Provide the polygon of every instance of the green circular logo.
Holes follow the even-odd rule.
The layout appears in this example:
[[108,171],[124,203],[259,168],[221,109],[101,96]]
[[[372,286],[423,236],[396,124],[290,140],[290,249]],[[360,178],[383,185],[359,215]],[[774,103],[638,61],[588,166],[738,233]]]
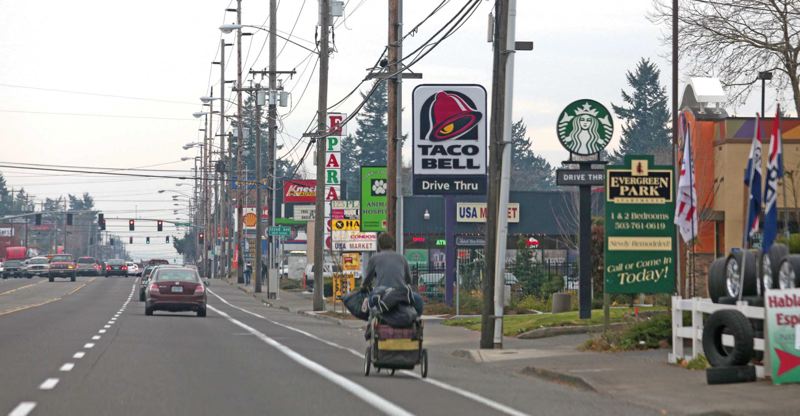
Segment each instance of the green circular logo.
[[562,111],[558,119],[557,130],[558,137],[563,147],[574,154],[586,156],[598,153],[606,147],[612,138],[613,130],[613,119],[608,111],[602,104],[590,99],[581,99],[571,103]]

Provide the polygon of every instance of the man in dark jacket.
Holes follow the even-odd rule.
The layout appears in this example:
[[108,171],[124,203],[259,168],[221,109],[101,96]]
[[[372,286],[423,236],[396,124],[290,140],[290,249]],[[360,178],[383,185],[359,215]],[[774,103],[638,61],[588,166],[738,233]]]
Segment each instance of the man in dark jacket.
[[373,288],[381,286],[400,289],[411,283],[411,275],[409,266],[405,258],[400,254],[394,251],[395,240],[387,233],[383,233],[378,236],[378,253],[370,257],[364,278],[361,286],[362,290],[368,291]]

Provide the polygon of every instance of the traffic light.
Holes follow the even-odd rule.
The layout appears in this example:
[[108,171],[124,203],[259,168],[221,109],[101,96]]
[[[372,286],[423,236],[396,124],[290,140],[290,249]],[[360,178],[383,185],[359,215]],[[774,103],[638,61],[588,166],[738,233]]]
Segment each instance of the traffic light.
[[162,220],[158,220],[157,223],[157,231],[161,232],[162,230],[163,232],[163,222]]
[[204,234],[205,233],[201,232],[198,235],[198,240],[200,244],[203,244],[204,242]]
[[166,243],[169,243],[170,241],[170,237],[168,236],[166,236]]
[[73,214],[71,213],[67,213],[66,218],[66,222],[68,226],[72,226],[73,224]]
[[103,213],[99,213],[98,216],[98,223],[100,230],[104,230],[106,229],[106,225]]
[[42,225],[42,214],[37,214],[39,213],[35,214],[35,225]]
[[146,244],[150,244],[150,237],[146,237]]
[[129,237],[129,243],[132,244],[133,244],[133,237],[131,237],[133,236]]
[[109,244],[110,246],[114,246],[115,245],[114,243],[114,239],[112,238],[110,239],[109,240]]
[[134,231],[135,229],[135,223],[134,219],[130,219],[129,222],[129,231]]

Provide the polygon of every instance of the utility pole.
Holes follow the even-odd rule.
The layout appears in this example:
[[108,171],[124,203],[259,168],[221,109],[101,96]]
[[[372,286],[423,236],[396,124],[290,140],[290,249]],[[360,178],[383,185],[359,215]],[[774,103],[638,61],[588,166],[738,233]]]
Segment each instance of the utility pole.
[[[276,213],[274,208],[275,194],[276,155],[277,113],[277,71],[276,67],[277,57],[277,43],[276,39],[277,25],[277,0],[270,0],[269,61],[269,85],[268,128],[270,144],[268,152],[268,171],[272,176],[272,186],[267,189],[267,204],[270,208],[268,220],[270,226],[276,224],[274,220]],[[277,293],[277,288],[271,288],[269,278],[271,272],[274,267],[274,236],[267,236],[268,241],[267,286],[268,298],[271,298],[273,292]],[[262,207],[257,207],[259,214]]]
[[401,0],[388,0],[388,22],[387,69],[389,74],[396,75],[387,79],[387,99],[388,103],[387,120],[387,176],[388,180],[386,205],[387,211],[387,233],[395,238],[398,252],[403,253],[401,248],[403,240],[402,229],[398,227],[397,220],[403,215],[398,210],[398,191],[400,187],[398,183],[400,167],[398,163],[398,154],[401,153],[398,149],[400,135],[399,128],[401,116],[397,113],[401,110],[401,93],[400,89],[402,76],[401,66],[399,62],[401,55],[399,51],[402,37],[400,21],[401,7]]
[[67,253],[67,202],[67,198],[64,198],[64,213],[63,217],[64,225],[64,242],[62,248],[62,253],[65,254]]
[[[237,0],[237,7],[236,11],[237,25],[240,25],[237,31],[237,111],[238,121],[237,144],[237,179],[241,182],[243,178],[242,161],[242,150],[244,142],[244,129],[242,112],[243,108],[242,91],[242,39],[241,16],[242,9],[241,4],[241,0]],[[245,267],[243,249],[243,202],[244,196],[247,191],[247,184],[243,190],[241,186],[238,187],[237,200],[237,240],[236,244],[238,254],[237,283],[244,283],[244,277],[243,272]]]
[[220,120],[219,134],[220,140],[220,147],[219,160],[221,164],[220,169],[218,169],[219,181],[221,189],[219,197],[218,214],[220,219],[218,223],[221,227],[221,263],[218,262],[223,279],[227,277],[228,265],[229,259],[227,245],[228,223],[228,216],[226,212],[226,208],[229,203],[228,186],[225,177],[226,166],[225,133],[225,86],[226,82],[225,77],[225,48],[231,44],[225,44],[225,39],[220,39],[220,61],[218,62],[220,66],[220,108],[219,112]]
[[[216,252],[216,248],[218,225],[217,217],[218,207],[216,203],[218,195],[217,173],[212,164],[213,156],[213,141],[214,137],[213,122],[213,100],[209,101],[209,113],[207,117],[208,124],[207,129],[207,170],[213,170],[214,191],[213,204],[211,197],[211,185],[208,186],[209,222],[211,226],[211,233],[206,235],[206,239],[210,239],[213,256],[211,267],[212,273],[211,278],[215,278],[217,273],[218,257]],[[213,86],[210,95],[213,98]]]
[[[673,0],[672,3],[672,88],[672,158],[674,170],[674,174],[676,178],[680,177],[678,158],[678,65],[678,37],[679,33],[678,28],[678,15],[679,11],[678,4],[678,0]],[[681,238],[679,238],[679,227],[675,225],[674,230],[676,241],[674,255],[677,273],[675,292],[680,295],[681,267],[681,258],[680,254]]]
[[314,278],[313,311],[323,311],[325,308],[323,296],[324,287],[323,274],[324,253],[325,245],[324,237],[325,223],[324,196],[325,186],[324,170],[325,160],[325,145],[327,133],[327,105],[329,58],[329,46],[328,42],[330,21],[330,0],[319,0],[320,49],[319,95],[318,102],[316,148],[316,195],[314,231]]
[[487,221],[486,225],[487,235],[485,254],[485,277],[481,283],[483,294],[481,327],[480,348],[489,349],[494,348],[494,315],[495,280],[503,278],[502,274],[498,277],[496,270],[498,239],[498,229],[500,225],[500,218],[508,214],[500,211],[501,173],[505,143],[505,111],[509,110],[505,106],[507,60],[510,54],[507,47],[509,0],[497,0],[495,4],[495,18],[493,48],[492,102],[490,128],[490,153],[487,210]]
[[254,289],[255,293],[262,293],[262,288],[261,280],[262,250],[261,240],[262,236],[262,224],[261,217],[262,197],[261,193],[263,178],[263,173],[261,167],[262,152],[261,151],[261,130],[260,125],[262,98],[260,88],[260,84],[256,84],[255,90],[256,94],[255,117],[256,123],[256,144],[255,148],[256,156],[255,166],[256,174],[256,213],[257,219],[256,223],[255,252],[255,261],[253,271]]

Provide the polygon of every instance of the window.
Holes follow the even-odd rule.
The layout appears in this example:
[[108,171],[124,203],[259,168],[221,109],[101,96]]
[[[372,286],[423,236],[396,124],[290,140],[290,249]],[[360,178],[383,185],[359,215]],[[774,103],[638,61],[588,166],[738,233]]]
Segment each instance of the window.
[[194,270],[186,269],[160,269],[155,272],[154,280],[163,282],[164,281],[171,281],[194,282],[199,282],[199,278]]
[[82,257],[77,260],[77,263],[84,264],[91,264],[96,262],[94,258],[90,257]]
[[57,255],[52,257],[51,262],[72,262],[74,258],[70,255]]

